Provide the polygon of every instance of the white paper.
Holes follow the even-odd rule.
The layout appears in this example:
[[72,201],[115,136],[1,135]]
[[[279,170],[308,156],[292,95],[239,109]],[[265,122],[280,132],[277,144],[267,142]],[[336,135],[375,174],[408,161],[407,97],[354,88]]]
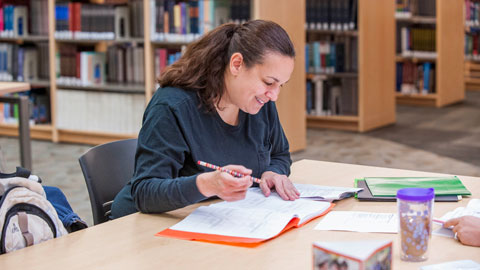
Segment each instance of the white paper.
[[435,235],[444,237],[453,238],[454,238],[454,234],[452,230],[447,228],[444,228],[440,226],[432,231],[432,234]]
[[375,213],[369,212],[347,211],[332,211],[322,218],[315,228],[317,230],[332,230],[343,231],[366,232],[391,233],[398,233],[398,219],[397,214],[391,213]]
[[442,224],[447,221],[453,218],[457,218],[463,216],[469,215],[473,216],[480,217],[480,199],[471,199],[467,206],[468,207],[459,207],[445,214],[440,218],[434,218],[434,221]]
[[474,261],[470,260],[457,260],[459,261],[454,261],[443,263],[431,265],[423,266],[419,269],[424,270],[449,270],[453,269],[460,270],[479,270],[480,268],[480,264]]
[[300,218],[300,224],[315,216],[327,210],[331,204],[327,202],[314,201],[303,199],[298,199],[294,201],[286,201],[280,198],[277,194],[273,193],[268,197],[265,197],[259,188],[253,188],[248,191],[245,199],[240,201],[215,203],[209,206],[203,206],[198,208],[183,220],[170,228],[174,230],[201,233],[250,238],[265,239],[272,238],[282,231],[292,218],[296,217]]
[[328,186],[324,186],[305,184],[295,184],[295,186],[300,193],[300,198],[307,198],[317,200],[323,200],[328,201],[339,200],[350,196],[359,191],[363,188],[352,188],[342,187]]

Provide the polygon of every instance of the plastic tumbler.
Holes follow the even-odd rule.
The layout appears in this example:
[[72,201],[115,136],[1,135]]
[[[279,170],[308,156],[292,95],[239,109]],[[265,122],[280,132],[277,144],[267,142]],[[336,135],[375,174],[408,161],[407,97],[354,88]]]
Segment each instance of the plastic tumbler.
[[434,188],[405,188],[397,191],[397,202],[401,244],[401,259],[405,261],[410,261],[415,262],[424,261],[428,258],[427,254],[428,250],[428,243],[431,235],[433,206],[434,198]]

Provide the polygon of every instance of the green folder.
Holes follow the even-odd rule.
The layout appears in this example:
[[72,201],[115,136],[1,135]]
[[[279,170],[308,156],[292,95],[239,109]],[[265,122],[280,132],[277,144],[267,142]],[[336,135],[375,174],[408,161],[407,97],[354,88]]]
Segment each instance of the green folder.
[[467,190],[458,177],[454,176],[452,177],[367,177],[363,178],[374,197],[381,197],[396,196],[397,190],[404,188],[414,187],[419,188],[434,188],[435,192],[435,195],[471,195],[471,192]]

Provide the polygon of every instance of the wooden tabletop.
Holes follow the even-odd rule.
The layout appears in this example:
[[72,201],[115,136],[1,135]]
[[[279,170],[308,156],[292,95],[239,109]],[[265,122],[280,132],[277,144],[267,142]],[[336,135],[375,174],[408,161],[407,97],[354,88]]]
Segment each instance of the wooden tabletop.
[[25,82],[0,82],[0,95],[2,95],[10,93],[20,92],[30,90],[30,84]]
[[[456,260],[469,259],[479,261],[480,248],[465,246],[450,238],[431,236],[429,258],[426,262],[416,263],[408,263],[400,260],[398,234],[362,233],[330,231],[317,231],[313,229],[320,219],[315,219],[301,228],[293,229],[255,248],[249,248],[174,239],[154,236],[154,234],[178,222],[199,206],[217,202],[213,200],[167,213],[155,215],[135,214],[99,225],[30,247],[0,256],[0,269],[178,269],[312,269],[312,241],[341,241],[381,239],[390,239],[394,241],[393,269],[418,269],[420,266]],[[293,182],[352,187],[355,177],[378,176],[432,176],[441,174],[317,161],[303,160],[293,164],[291,178]],[[354,197],[337,202],[333,210],[381,212],[389,212],[393,213],[397,211],[395,202],[358,202]],[[435,203],[434,216],[439,217],[445,213],[458,207],[467,205],[469,199],[465,198],[459,202],[447,202]],[[480,191],[480,178],[459,176],[463,183],[472,193],[474,198],[478,198]]]

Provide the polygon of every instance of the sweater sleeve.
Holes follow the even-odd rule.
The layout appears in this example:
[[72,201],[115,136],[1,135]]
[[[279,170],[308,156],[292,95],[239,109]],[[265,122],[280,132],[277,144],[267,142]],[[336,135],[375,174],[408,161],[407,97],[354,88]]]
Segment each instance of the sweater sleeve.
[[196,175],[180,177],[179,175],[185,161],[186,155],[189,151],[188,145],[186,143],[176,115],[169,106],[161,104],[151,106],[146,112],[142,128],[139,134],[134,177],[132,180],[132,197],[136,207],[140,211],[146,213],[159,213],[181,208],[200,201],[207,198],[200,193],[196,184]]
[[290,167],[292,163],[290,156],[289,148],[289,144],[279,119],[278,114],[276,107],[272,101],[272,108],[270,118],[271,131],[269,139],[272,147],[270,158],[271,158],[270,164],[266,170],[268,171],[272,171],[279,174],[288,175],[290,174]]

